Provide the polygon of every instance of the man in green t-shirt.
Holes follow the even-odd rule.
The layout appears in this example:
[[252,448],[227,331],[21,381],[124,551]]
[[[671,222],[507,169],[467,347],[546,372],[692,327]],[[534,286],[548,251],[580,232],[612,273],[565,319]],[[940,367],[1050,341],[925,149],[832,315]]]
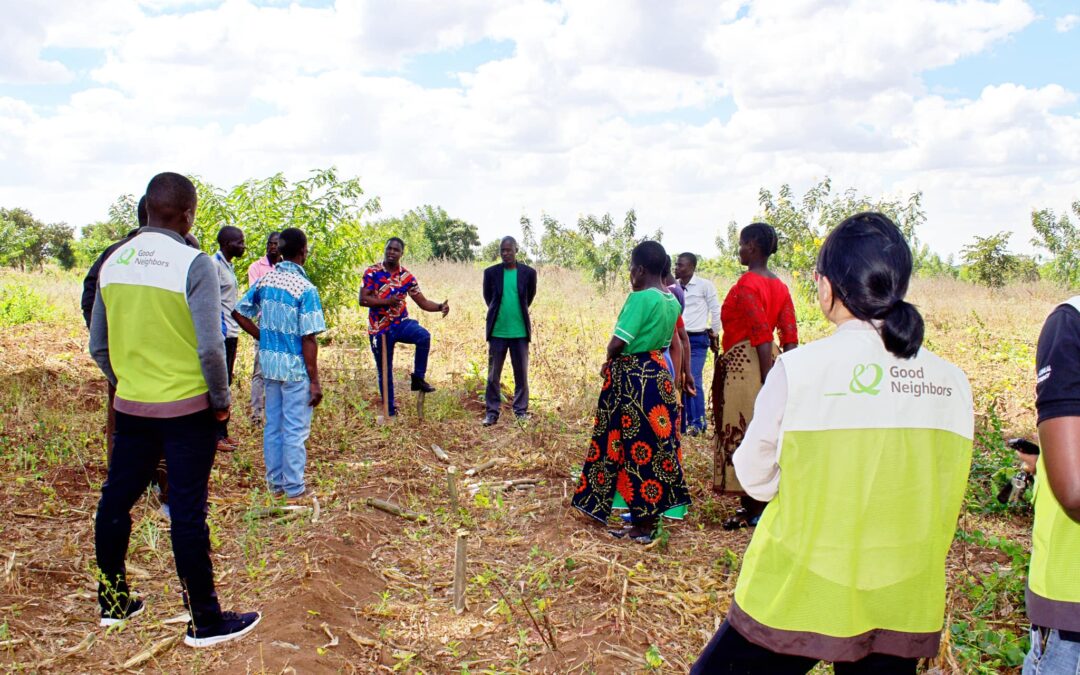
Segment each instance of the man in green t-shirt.
[[486,413],[483,426],[493,426],[498,420],[501,408],[501,375],[507,352],[510,354],[515,386],[513,409],[517,420],[527,419],[529,394],[527,376],[531,326],[529,310],[536,293],[537,274],[533,268],[517,261],[518,246],[514,237],[506,236],[500,243],[501,263],[485,269],[483,281],[483,295],[488,308],[486,323],[486,336],[489,346],[489,367],[486,391]]

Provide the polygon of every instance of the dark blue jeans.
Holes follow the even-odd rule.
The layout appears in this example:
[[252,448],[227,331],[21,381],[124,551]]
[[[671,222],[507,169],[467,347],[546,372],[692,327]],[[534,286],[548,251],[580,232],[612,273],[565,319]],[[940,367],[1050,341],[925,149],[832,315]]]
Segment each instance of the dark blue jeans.
[[117,412],[113,455],[98,507],[95,525],[95,541],[97,564],[103,576],[99,589],[99,600],[104,606],[112,601],[111,594],[127,594],[125,562],[132,524],[130,511],[154,477],[162,452],[166,462],[173,551],[178,575],[185,593],[185,599],[196,625],[208,625],[220,620],[220,608],[214,586],[209,530],[206,520],[209,476],[215,458],[217,424],[210,409],[182,417],[161,419],[134,416]]
[[690,347],[691,371],[694,378],[697,392],[692,398],[684,393],[684,416],[687,426],[697,427],[698,431],[703,431],[707,428],[706,411],[706,392],[708,388],[703,381],[703,372],[706,359],[709,349],[709,337],[707,333],[689,334]]
[[413,319],[407,319],[399,324],[391,326],[383,335],[370,336],[370,343],[377,370],[380,397],[383,393],[382,353],[382,338],[385,334],[387,347],[387,365],[389,376],[386,393],[389,415],[396,415],[393,375],[393,362],[394,346],[398,343],[413,344],[416,348],[413,375],[421,378],[425,378],[430,350],[431,337],[429,332]]

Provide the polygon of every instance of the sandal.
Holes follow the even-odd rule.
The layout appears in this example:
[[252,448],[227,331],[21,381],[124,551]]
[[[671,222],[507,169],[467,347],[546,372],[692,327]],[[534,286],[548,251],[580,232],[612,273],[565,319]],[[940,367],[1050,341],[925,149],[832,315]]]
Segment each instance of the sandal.
[[629,526],[627,526],[617,530],[613,529],[608,530],[608,533],[612,536],[617,539],[621,539],[626,538],[632,528]]

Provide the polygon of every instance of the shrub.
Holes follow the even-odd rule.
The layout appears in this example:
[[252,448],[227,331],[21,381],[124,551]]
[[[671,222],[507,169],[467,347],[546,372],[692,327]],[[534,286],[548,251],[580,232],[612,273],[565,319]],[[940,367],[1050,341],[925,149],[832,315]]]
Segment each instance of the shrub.
[[26,286],[19,284],[0,285],[0,326],[13,326],[27,323],[44,321],[50,318],[55,310],[42,296]]

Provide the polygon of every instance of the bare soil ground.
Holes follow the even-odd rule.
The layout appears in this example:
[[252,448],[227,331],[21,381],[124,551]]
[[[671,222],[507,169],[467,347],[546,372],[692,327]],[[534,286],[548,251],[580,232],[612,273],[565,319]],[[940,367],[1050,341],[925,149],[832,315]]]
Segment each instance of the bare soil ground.
[[[26,672],[368,672],[576,673],[685,672],[726,614],[749,531],[725,532],[719,525],[737,504],[711,496],[709,444],[706,439],[685,439],[687,470],[695,503],[687,520],[668,525],[669,539],[645,547],[615,540],[568,509],[572,466],[582,460],[589,405],[569,406],[565,398],[591,399],[594,390],[563,382],[564,398],[540,388],[532,421],[516,426],[507,414],[493,430],[480,428],[474,374],[444,366],[439,392],[428,397],[425,422],[416,418],[409,392],[401,392],[403,416],[389,427],[375,424],[375,386],[370,354],[361,341],[339,340],[322,351],[327,404],[318,410],[309,449],[308,481],[319,498],[319,513],[264,515],[274,503],[262,488],[261,439],[238,404],[232,434],[242,440],[239,452],[219,456],[212,478],[210,519],[219,594],[226,609],[263,611],[264,619],[252,636],[218,649],[191,650],[178,641],[183,623],[166,522],[150,494],[136,506],[129,557],[132,582],[148,599],[148,613],[116,631],[97,628],[93,555],[93,515],[104,476],[104,388],[99,374],[85,354],[82,327],[70,322],[21,326],[0,333],[0,668]],[[977,601],[963,585],[1011,562],[998,548],[957,541],[949,558],[949,621],[960,621]],[[1028,544],[1029,520],[1022,516],[964,515],[960,528]],[[455,614],[452,603],[455,534],[468,531],[467,611]],[[431,446],[442,447],[460,472],[494,458],[501,462],[472,478],[460,477],[461,510],[450,507],[445,463],[436,458]],[[370,508],[368,498],[385,499],[424,516],[417,522]],[[945,642],[940,658],[927,665],[944,673],[968,670]],[[1000,606],[995,611],[1002,628],[1020,635],[1022,608]],[[463,363],[478,359],[475,345],[450,345],[448,358]],[[503,490],[501,480],[536,478],[536,487]],[[542,376],[559,355],[538,353],[536,371]],[[246,376],[233,388],[238,402],[247,401]],[[245,345],[237,373],[248,373],[250,355]],[[1008,415],[1020,420],[1024,409],[1010,405]],[[471,494],[467,482],[487,484]],[[406,365],[396,375],[406,383]]]

